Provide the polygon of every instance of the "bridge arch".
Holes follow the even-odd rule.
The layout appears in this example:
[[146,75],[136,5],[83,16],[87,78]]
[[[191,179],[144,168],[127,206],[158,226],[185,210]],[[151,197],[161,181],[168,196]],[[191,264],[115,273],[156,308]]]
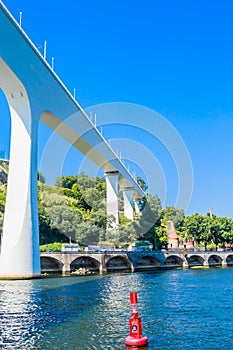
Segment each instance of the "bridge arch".
[[213,254],[208,258],[208,263],[210,267],[218,266],[222,266],[223,260],[219,255]]
[[226,261],[227,266],[233,266],[233,253],[228,255],[227,254]]
[[188,261],[188,263],[189,267],[198,266],[204,266],[205,259],[202,256],[193,254],[194,255],[189,256]]
[[129,270],[133,271],[134,269],[133,263],[131,261],[127,256],[116,256],[109,258],[106,262],[106,267],[107,271],[131,271]]
[[52,273],[50,272],[57,273],[62,273],[63,267],[64,264],[59,260],[53,257],[50,257],[42,256],[40,259],[41,268],[41,272],[44,273]]
[[178,268],[183,267],[184,260],[178,255],[174,255],[176,254],[172,255],[171,255],[166,258],[164,262],[164,267],[167,268]]
[[161,262],[160,264],[159,260],[154,257],[150,255],[145,255],[143,256],[137,260],[135,268],[136,270],[147,269],[154,269],[162,267],[161,266]]
[[82,269],[86,269],[92,272],[96,272],[99,271],[100,267],[100,262],[96,259],[92,257],[88,256],[81,256],[72,261],[70,265],[70,272],[74,272],[75,270]]

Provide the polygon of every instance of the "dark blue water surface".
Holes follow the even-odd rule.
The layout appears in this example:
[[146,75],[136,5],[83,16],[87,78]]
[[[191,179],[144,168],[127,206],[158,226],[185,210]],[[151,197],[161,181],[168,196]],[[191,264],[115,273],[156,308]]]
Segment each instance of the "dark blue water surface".
[[0,281],[0,349],[38,349],[42,350],[65,349],[78,349],[82,350],[95,349],[125,349],[124,340],[129,334],[128,321],[130,317],[129,304],[129,291],[138,291],[139,301],[139,313],[143,321],[143,334],[149,338],[149,344],[148,349],[216,349],[220,350],[233,349],[233,268],[224,269],[204,269],[174,270],[153,273],[109,274],[105,275],[47,278],[30,281]]

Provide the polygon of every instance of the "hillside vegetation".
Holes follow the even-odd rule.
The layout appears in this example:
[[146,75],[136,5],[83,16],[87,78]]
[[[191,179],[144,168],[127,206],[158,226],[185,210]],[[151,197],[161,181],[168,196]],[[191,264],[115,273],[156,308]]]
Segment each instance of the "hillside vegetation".
[[[211,248],[228,245],[233,242],[233,220],[230,218],[207,215],[196,214],[185,217],[183,209],[177,209],[171,206],[162,209],[160,200],[157,195],[153,196],[149,194],[140,202],[141,212],[133,222],[124,217],[123,210],[123,197],[119,198],[120,218],[120,224],[117,230],[106,231],[107,224],[112,223],[115,218],[106,216],[106,187],[104,178],[91,178],[85,174],[81,174],[77,176],[62,176],[58,177],[54,187],[46,185],[44,176],[38,171],[38,197],[39,217],[40,245],[56,242],[77,242],[81,245],[99,244],[110,243],[116,246],[127,246],[129,243],[139,239],[148,239],[157,249],[167,245],[168,241],[168,223],[172,221],[181,241],[187,241],[194,238],[196,245]],[[0,234],[2,231],[6,196],[7,182],[0,184]]]

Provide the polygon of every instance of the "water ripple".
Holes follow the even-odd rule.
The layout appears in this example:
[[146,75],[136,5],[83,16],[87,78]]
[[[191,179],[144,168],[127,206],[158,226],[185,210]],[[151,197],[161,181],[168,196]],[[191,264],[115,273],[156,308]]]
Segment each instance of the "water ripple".
[[135,290],[139,292],[139,311],[143,321],[143,333],[149,337],[149,350],[170,349],[182,349],[220,350],[233,348],[233,342],[229,336],[233,329],[231,294],[233,286],[233,269],[210,269],[206,270],[186,270],[151,273],[117,274],[99,276],[55,278],[30,281],[0,281],[0,348],[4,349],[37,350],[71,350],[75,349],[82,350],[108,349],[113,350],[125,350],[124,339],[129,334],[128,321],[130,317],[129,306],[129,292]]

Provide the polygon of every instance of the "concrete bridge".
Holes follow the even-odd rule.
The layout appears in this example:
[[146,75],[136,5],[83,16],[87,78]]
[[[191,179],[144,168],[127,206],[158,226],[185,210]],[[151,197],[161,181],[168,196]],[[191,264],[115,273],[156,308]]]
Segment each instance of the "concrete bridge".
[[126,217],[133,219],[134,209],[134,200],[141,199],[145,194],[123,163],[78,103],[59,78],[51,67],[0,0],[0,87],[4,94],[8,103],[11,117],[11,143],[7,193],[1,249],[0,264],[0,278],[36,278],[40,276],[40,264],[37,192],[37,166],[38,132],[39,122],[41,121],[89,158],[105,173],[107,186],[107,214],[115,217],[115,227],[119,222],[118,211],[118,196],[119,186],[122,190],[124,197],[124,211]]
[[120,252],[91,253],[83,252],[76,253],[60,252],[42,252],[40,255],[42,272],[46,273],[50,272],[63,273],[71,273],[80,268],[84,268],[90,271],[102,273],[113,271],[137,271],[161,269],[178,268],[207,267],[222,267],[233,266],[233,252],[189,252],[185,253],[181,252],[133,252],[124,251]]

